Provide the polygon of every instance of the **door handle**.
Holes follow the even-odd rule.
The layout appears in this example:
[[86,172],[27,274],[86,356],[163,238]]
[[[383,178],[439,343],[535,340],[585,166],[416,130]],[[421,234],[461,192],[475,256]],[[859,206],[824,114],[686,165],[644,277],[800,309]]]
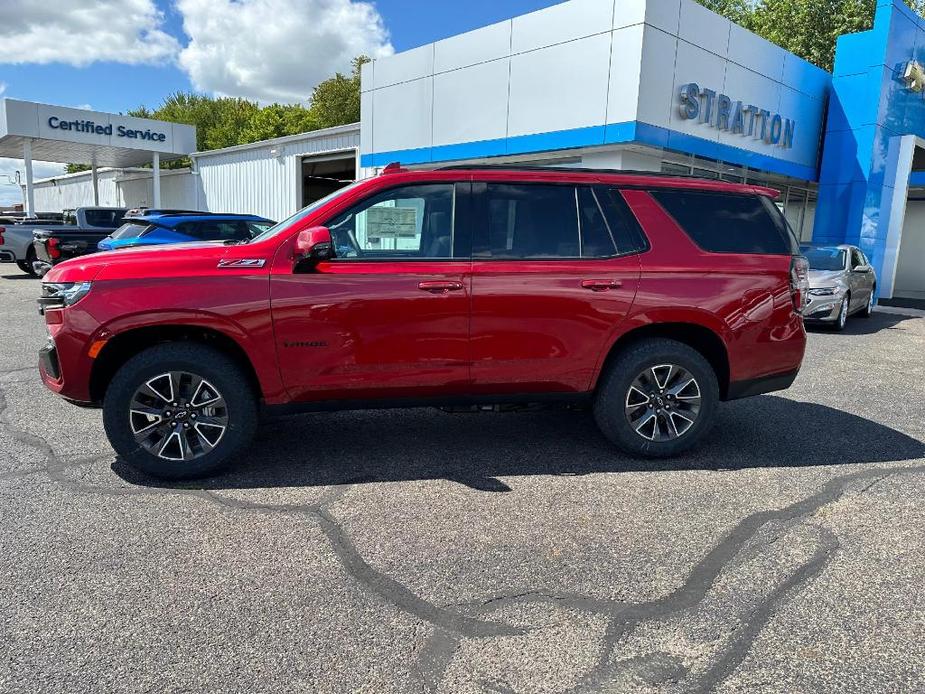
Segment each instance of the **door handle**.
[[621,281],[610,279],[586,279],[581,282],[581,286],[582,288],[597,292],[604,292],[613,289],[619,289],[622,285]]
[[436,294],[446,294],[450,292],[463,290],[464,286],[462,282],[454,281],[421,281],[418,286],[420,290]]

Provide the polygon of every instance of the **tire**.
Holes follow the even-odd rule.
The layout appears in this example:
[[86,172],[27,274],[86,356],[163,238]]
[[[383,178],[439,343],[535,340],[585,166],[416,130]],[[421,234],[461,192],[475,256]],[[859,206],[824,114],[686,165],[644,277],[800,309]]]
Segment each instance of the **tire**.
[[840,332],[844,330],[847,322],[850,304],[850,294],[846,294],[843,299],[839,313],[835,321],[832,326],[835,331]]
[[38,277],[32,265],[36,258],[34,250],[30,245],[27,251],[25,261],[17,261],[17,266],[25,273],[33,277]]
[[[103,422],[108,439],[119,456],[132,467],[156,478],[175,480],[207,476],[222,469],[248,446],[255,433],[258,417],[256,395],[241,368],[221,352],[203,345],[177,342],[154,346],[129,359],[116,373],[107,390],[103,405]],[[133,408],[160,413],[152,416],[144,414]],[[207,407],[202,407],[210,397],[214,398]]]
[[873,313],[874,301],[875,303],[876,286],[874,286],[871,292],[868,303],[862,311],[858,315],[863,318],[870,318]]
[[[686,344],[671,339],[653,338],[636,342],[622,351],[611,363],[599,384],[593,410],[596,421],[603,434],[620,449],[633,456],[652,458],[665,458],[675,456],[695,446],[712,428],[719,400],[719,388],[716,373],[703,355]],[[639,419],[646,416],[646,409],[664,411],[668,416],[657,415],[654,431],[670,435],[672,426],[677,437],[662,440],[649,437],[648,427],[638,427],[638,421],[630,423],[631,407],[640,407],[631,401],[640,392],[635,386],[641,382],[637,380],[645,374],[661,376],[668,394],[684,382],[683,370],[694,380],[700,396],[696,416],[689,410],[681,411],[690,404],[678,402],[685,399],[692,403],[693,388],[679,392],[674,401],[675,410],[671,412],[671,401],[665,401],[666,409],[659,410],[660,405],[650,401],[654,408],[643,409]],[[666,365],[676,367],[677,371],[666,371]],[[694,424],[686,425],[684,419],[692,419]]]

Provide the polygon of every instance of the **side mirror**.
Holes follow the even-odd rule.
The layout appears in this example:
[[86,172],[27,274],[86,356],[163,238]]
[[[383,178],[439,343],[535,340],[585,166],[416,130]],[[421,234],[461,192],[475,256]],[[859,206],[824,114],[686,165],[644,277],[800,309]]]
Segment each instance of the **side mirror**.
[[300,231],[296,239],[294,252],[296,264],[307,263],[315,264],[334,257],[334,248],[332,238],[328,228],[319,226]]

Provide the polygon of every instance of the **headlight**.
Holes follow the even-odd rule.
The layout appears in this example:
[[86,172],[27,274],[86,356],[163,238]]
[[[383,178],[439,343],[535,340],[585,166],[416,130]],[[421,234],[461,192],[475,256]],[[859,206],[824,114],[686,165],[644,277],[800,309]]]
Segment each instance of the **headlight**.
[[832,296],[836,294],[838,290],[836,287],[828,287],[826,288],[815,288],[809,290],[809,294],[815,296]]
[[73,305],[89,293],[92,285],[89,281],[75,283],[42,283],[42,295],[38,302],[43,309],[55,308],[59,308]]

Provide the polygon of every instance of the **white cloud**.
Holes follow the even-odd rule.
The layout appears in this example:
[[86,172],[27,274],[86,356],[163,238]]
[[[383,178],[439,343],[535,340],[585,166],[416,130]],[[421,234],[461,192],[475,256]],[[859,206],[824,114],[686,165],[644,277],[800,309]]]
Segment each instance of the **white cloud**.
[[189,75],[196,88],[216,94],[246,97],[265,102],[297,102],[308,100],[313,87],[336,71],[349,72],[351,59],[361,54],[379,57],[393,52],[383,21],[372,3],[358,0],[177,0],[177,8],[183,17],[183,27],[190,40],[179,56],[179,64]]
[[[17,170],[21,171],[24,181],[24,165],[23,160],[4,158],[0,158],[0,205],[10,205],[23,202],[20,186],[8,185],[9,181],[8,176],[15,180],[15,174]],[[33,175],[36,180],[61,175],[65,170],[64,165],[57,163],[33,161]],[[43,211],[61,211],[59,210],[39,210]]]
[[68,0],[64,2],[46,2],[34,0],[1,0],[0,5],[0,63],[14,64],[59,62],[77,66],[85,66],[98,61],[112,61],[131,64],[154,63],[174,59],[180,47],[178,41],[163,30],[164,16],[152,0]]

